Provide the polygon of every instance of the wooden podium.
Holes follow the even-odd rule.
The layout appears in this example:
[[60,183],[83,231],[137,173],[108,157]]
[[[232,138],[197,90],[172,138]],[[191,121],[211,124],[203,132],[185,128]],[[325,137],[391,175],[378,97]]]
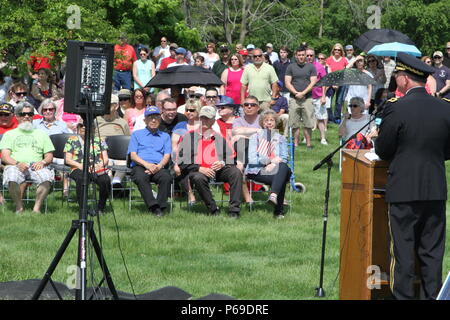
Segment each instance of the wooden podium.
[[384,191],[387,179],[388,162],[382,161],[370,161],[364,156],[370,150],[343,150],[342,155],[341,217],[340,224],[340,289],[339,293],[340,299],[363,300],[390,298],[389,279],[390,258],[389,249],[388,207],[384,198]]

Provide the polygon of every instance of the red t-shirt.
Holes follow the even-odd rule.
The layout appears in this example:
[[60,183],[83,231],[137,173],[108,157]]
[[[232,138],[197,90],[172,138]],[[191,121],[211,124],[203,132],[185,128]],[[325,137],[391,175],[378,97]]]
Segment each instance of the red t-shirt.
[[[220,118],[216,120],[216,122],[218,125],[219,126],[221,135],[229,142],[232,135],[232,131],[233,125],[232,123],[227,123],[225,122]],[[237,116],[236,118],[238,118]]]
[[31,66],[33,71],[36,72],[43,68],[52,69],[50,61],[56,55],[52,52],[48,55],[51,57],[34,56],[30,56],[30,59],[28,60],[28,64]]
[[159,70],[163,70],[167,69],[167,66],[171,63],[176,62],[176,59],[171,57],[166,57],[168,58],[164,58],[161,62],[161,64]]
[[14,129],[18,126],[18,122],[15,116],[13,116],[11,124],[12,125],[8,127],[4,127],[0,126],[0,134],[3,134],[8,131]]
[[343,70],[348,64],[348,60],[344,57],[340,57],[342,58],[338,61],[335,60],[333,56],[330,56],[330,57],[326,59],[326,62],[329,67],[330,67],[330,71],[332,72],[340,70]]
[[124,46],[117,44],[114,46],[115,58],[115,64],[114,69],[116,70],[131,71],[132,69],[133,64],[137,59],[137,57],[134,49],[131,45],[127,44]]

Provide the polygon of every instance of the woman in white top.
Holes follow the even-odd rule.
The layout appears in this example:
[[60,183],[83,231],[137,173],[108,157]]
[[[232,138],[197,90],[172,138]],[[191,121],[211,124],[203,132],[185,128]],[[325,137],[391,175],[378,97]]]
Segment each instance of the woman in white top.
[[[364,113],[368,113],[367,109],[368,110],[371,104],[372,92],[372,85],[348,85],[348,90],[345,101],[346,100],[349,105],[350,101],[353,97],[361,97],[364,101]],[[354,62],[353,67],[360,71],[365,73],[371,77],[373,77],[371,73],[364,68],[365,64],[363,56],[358,56]]]
[[149,52],[147,48],[143,47],[139,50],[140,59],[136,60],[133,64],[133,69],[134,89],[143,88],[147,93],[150,89],[149,87],[145,88],[145,85],[154,77],[156,72],[155,69],[155,65],[153,61],[148,58]]
[[[365,108],[365,101],[360,97],[354,97],[350,99],[349,106],[351,110],[349,114],[344,115],[343,120],[340,125],[339,130],[339,137],[345,141],[369,122],[370,118],[370,114],[364,114],[363,111]],[[375,126],[374,123],[371,124],[360,133],[369,138],[371,135],[372,130]]]
[[215,52],[215,44],[210,42],[207,46],[207,51],[205,55],[204,54],[205,59],[205,63],[208,67],[212,69],[214,63],[220,59],[219,55],[216,53]]
[[375,98],[375,93],[376,93],[378,89],[386,87],[385,86],[386,80],[386,76],[383,64],[378,60],[376,56],[370,55],[369,55],[367,59],[367,70],[371,73],[373,77],[377,82],[377,83],[372,89],[372,94],[371,99],[374,100]]

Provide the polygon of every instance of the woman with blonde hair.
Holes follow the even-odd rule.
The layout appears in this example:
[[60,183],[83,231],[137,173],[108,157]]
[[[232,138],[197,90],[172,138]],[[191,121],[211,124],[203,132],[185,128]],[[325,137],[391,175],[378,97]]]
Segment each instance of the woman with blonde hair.
[[288,158],[288,151],[286,138],[276,130],[278,117],[275,111],[270,109],[263,112],[260,116],[260,125],[264,129],[251,136],[249,144],[249,160],[246,168],[245,173],[248,178],[257,182],[266,184],[272,186],[268,200],[269,204],[274,206],[274,218],[284,218],[285,191],[291,175],[291,170],[287,164]]
[[[348,61],[344,55],[344,49],[341,43],[336,43],[333,47],[331,51],[330,56],[326,59],[326,63],[329,68],[329,72],[333,72],[345,69],[348,65]],[[333,95],[336,95],[336,100],[334,108],[334,114],[331,114],[333,117],[328,120],[333,121],[338,124],[340,123],[341,119],[341,110],[344,99],[346,95],[347,87],[345,86],[332,86],[334,91]]]

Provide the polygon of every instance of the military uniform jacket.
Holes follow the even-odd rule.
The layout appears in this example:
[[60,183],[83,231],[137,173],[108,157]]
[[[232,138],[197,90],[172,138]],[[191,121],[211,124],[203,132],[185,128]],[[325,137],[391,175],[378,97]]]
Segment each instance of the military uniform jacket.
[[444,101],[428,95],[424,87],[412,88],[403,98],[389,100],[384,110],[378,137],[375,142],[375,151],[381,159],[390,161],[386,191],[386,201],[390,203],[435,200],[447,200],[447,186],[445,170],[445,160],[450,159],[450,105]]

